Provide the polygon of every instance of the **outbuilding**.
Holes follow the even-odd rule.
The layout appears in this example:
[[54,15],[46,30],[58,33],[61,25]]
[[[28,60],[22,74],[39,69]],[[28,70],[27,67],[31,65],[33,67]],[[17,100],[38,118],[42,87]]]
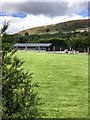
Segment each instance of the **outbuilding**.
[[17,44],[13,45],[13,48],[16,50],[43,50],[48,51],[52,50],[52,43],[15,43]]

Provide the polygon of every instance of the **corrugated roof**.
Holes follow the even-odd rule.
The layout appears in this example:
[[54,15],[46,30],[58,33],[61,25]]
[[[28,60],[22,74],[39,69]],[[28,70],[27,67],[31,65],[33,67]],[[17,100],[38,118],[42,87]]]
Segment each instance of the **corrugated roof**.
[[12,46],[14,46],[18,47],[16,46],[21,47],[25,47],[23,46],[32,47],[50,47],[48,46],[52,45],[52,43],[17,43],[14,45]]

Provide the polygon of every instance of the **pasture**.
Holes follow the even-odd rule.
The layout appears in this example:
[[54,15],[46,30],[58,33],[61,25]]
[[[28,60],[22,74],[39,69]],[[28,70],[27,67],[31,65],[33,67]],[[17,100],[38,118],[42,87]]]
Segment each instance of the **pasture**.
[[40,86],[39,87],[35,89],[40,97],[42,102],[46,102],[40,106],[40,109],[46,113],[46,115],[42,117],[45,118],[86,118],[88,115],[88,56],[84,54],[60,54],[48,53],[44,53],[25,51],[18,51],[16,54],[20,59],[25,61],[25,62],[22,67],[23,67],[25,71],[30,71],[28,72],[33,73],[32,76],[32,82],[36,82],[39,83]]

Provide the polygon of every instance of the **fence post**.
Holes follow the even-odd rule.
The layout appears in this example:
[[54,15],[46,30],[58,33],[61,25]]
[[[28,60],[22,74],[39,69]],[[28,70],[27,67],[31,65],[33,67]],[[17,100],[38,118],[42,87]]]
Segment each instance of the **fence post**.
[[90,51],[89,48],[90,47],[87,47],[87,51],[88,55]]
[[48,47],[48,51],[50,51],[50,47]]
[[86,49],[84,49],[84,53],[86,53]]
[[25,50],[27,50],[27,46],[25,46]]
[[60,49],[60,54],[61,52],[61,47]]
[[55,54],[55,46],[53,46],[53,50]]
[[71,54],[71,45],[69,49],[70,51]]
[[40,46],[38,46],[38,50],[40,53]]

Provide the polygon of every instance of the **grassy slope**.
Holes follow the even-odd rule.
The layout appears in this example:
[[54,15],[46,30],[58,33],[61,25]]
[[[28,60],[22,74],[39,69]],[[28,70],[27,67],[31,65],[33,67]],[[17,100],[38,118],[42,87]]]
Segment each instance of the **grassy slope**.
[[22,52],[18,51],[17,54],[17,56],[23,60],[25,60],[25,62],[23,66],[25,69],[30,71],[30,73],[33,73],[32,80],[33,82],[37,82],[41,85],[40,86],[37,90],[37,91],[42,99],[42,101],[45,101],[45,104],[40,107],[47,115],[46,117],[49,118],[62,118],[60,117],[67,118],[81,118],[87,117],[88,111],[88,76],[88,57],[85,55],[73,55],[59,54],[41,53],[29,52],[28,50],[27,52],[23,51]]
[[75,29],[90,27],[90,18],[87,22],[87,20],[77,20],[69,21],[61,23],[49,25],[37,27],[29,29],[24,30],[19,32],[19,34],[25,34],[27,32],[30,34],[43,33],[45,33],[47,28],[48,30],[49,28],[50,32],[56,32],[62,30],[66,31],[64,30],[68,31],[77,30]]

